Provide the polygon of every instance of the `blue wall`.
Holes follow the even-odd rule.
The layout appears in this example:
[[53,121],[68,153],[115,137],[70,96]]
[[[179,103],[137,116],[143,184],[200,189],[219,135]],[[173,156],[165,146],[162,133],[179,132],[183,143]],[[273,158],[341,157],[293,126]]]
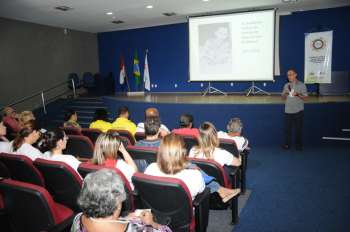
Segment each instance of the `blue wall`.
[[[157,88],[152,88],[152,92],[193,92],[201,91],[207,86],[206,82],[202,88],[200,82],[194,83],[188,83],[188,32],[187,23],[111,32],[99,33],[98,38],[100,70],[101,74],[106,75],[112,71],[117,79],[119,76],[119,65],[120,53],[124,54],[128,76],[132,89],[134,89],[134,81],[132,75],[132,68],[133,56],[136,50],[138,51],[140,62],[141,71],[143,72],[144,59],[144,51],[149,48],[149,65],[151,80],[151,84],[157,84]],[[286,81],[286,78],[284,74],[289,67],[293,67],[297,69],[302,80],[303,79],[304,59],[304,33],[311,32],[329,30],[333,30],[333,71],[339,71],[350,70],[350,48],[349,44],[350,38],[350,7],[337,8],[293,13],[292,15],[282,16],[280,20],[280,57],[281,71],[282,75],[275,77],[275,83],[267,82],[264,88],[260,82],[258,85],[268,91],[275,92],[279,92]],[[229,82],[222,82],[212,84],[216,87],[229,92],[242,91],[249,87],[251,83],[243,82],[237,82],[231,87]],[[316,91],[316,85],[308,85],[309,91]],[[121,92],[121,87],[117,80],[116,90]],[[179,86],[177,88],[173,87],[175,83]]]

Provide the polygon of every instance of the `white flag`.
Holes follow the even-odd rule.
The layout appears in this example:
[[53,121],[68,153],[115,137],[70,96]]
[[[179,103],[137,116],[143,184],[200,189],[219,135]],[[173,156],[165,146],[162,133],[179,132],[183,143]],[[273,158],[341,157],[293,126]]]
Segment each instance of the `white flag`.
[[144,77],[143,75],[144,85],[146,90],[150,91],[151,88],[149,71],[148,64],[147,51],[146,53],[145,59],[144,72]]
[[123,85],[126,77],[126,73],[124,61],[123,57],[121,57],[120,67],[120,71],[119,82],[122,86]]

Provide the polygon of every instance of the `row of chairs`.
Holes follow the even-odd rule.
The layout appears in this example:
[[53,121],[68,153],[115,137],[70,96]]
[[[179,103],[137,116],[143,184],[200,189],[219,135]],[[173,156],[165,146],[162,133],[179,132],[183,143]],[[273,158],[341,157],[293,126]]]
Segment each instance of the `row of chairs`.
[[[192,211],[184,210],[187,206],[192,209],[192,205],[196,210],[195,217],[197,225],[196,231],[204,231],[208,223],[206,210],[208,210],[209,195],[207,190],[188,206],[181,205],[180,209],[174,210],[174,206],[170,202],[190,202],[191,197],[182,182],[172,178],[165,179],[149,176],[138,172],[133,178],[134,184],[138,191],[139,196],[134,195],[129,184],[123,174],[119,170],[113,169],[120,175],[124,181],[128,197],[123,206],[124,211],[132,211],[135,207],[135,202],[140,202],[136,205],[154,209],[155,212],[162,212],[162,215],[168,215],[171,219],[171,226],[182,231],[190,231],[187,229],[193,228],[191,223],[184,223],[189,226],[183,230],[178,228],[184,225],[183,223],[193,219]],[[54,202],[49,198],[52,196],[55,202],[66,206],[75,211],[79,210],[76,205],[76,198],[78,195],[82,184],[81,179],[69,166],[61,162],[38,159],[33,162],[28,158],[22,155],[4,154],[0,154],[0,161],[8,168],[6,177],[10,177],[15,180],[32,183],[32,190],[28,191],[24,190],[24,195],[30,192],[37,192],[36,196],[47,201]],[[226,179],[221,166],[214,161],[192,159],[191,161],[195,163],[219,181],[221,185],[226,187],[235,186],[236,182],[231,183]],[[217,204],[218,200],[216,196],[210,196],[210,207],[217,209],[227,209],[230,205],[232,209],[232,218],[233,222],[238,222],[238,198],[233,199],[230,204],[223,205]],[[12,198],[12,194],[6,194],[6,190],[1,189],[8,188],[10,183],[7,180],[5,188],[0,184],[0,191],[5,192],[5,205],[13,205],[16,201],[19,205],[22,199],[27,199],[26,197]],[[78,170],[83,178],[87,173],[98,170],[103,167],[86,162],[81,164]],[[10,210],[9,214],[14,215],[13,220],[18,222],[19,218],[23,217],[22,211]],[[49,217],[55,214],[51,211],[47,213],[47,220],[43,220],[44,222],[49,221],[54,221]],[[237,181],[237,170],[232,170],[233,180]],[[39,222],[33,223],[31,221],[38,217],[34,216],[27,222],[36,225],[40,224]],[[28,228],[28,224],[25,222],[18,224],[24,228]],[[152,149],[148,148],[149,152],[155,156],[156,149]],[[55,229],[58,225],[51,223],[50,225]],[[32,204],[26,204],[26,206],[31,207],[38,203]],[[170,195],[174,201],[167,201]],[[50,197],[46,192],[46,188],[51,193]],[[187,220],[183,220],[183,215],[186,215]],[[19,184],[17,182],[13,182],[14,186]],[[31,184],[25,186],[29,188]],[[21,188],[17,186],[15,189]],[[158,191],[161,187],[162,191]],[[158,193],[159,197],[155,197]]]
[[[3,199],[3,210],[7,213],[10,218],[11,224],[15,231],[60,231],[65,227],[69,226],[72,221],[74,213],[80,211],[76,205],[76,199],[80,191],[82,184],[81,178],[67,165],[61,162],[38,159],[33,162],[25,156],[9,154],[0,154],[0,162],[7,170],[8,174],[7,178],[0,180],[0,192]],[[127,195],[127,199],[123,204],[123,212],[129,212],[135,210],[135,202],[138,202],[138,208],[151,208],[156,212],[163,217],[170,218],[170,226],[176,231],[205,231],[208,223],[209,197],[209,190],[205,191],[201,194],[192,202],[190,194],[185,184],[180,180],[172,178],[158,178],[138,173],[132,178],[138,194],[134,193],[125,177],[119,170],[114,168],[113,170],[121,177],[124,183]],[[95,165],[86,162],[81,164],[78,170],[81,176],[84,177],[89,173],[104,167]],[[30,172],[35,173],[33,176],[25,175]],[[35,179],[40,179],[40,181],[30,179],[36,175]],[[177,204],[173,202],[185,202],[181,205]],[[191,211],[194,206],[195,214]]]
[[[75,155],[81,159],[88,159],[92,158],[93,154],[94,143],[101,131],[96,129],[80,129],[69,127],[64,127],[65,132],[69,138],[67,145],[66,153]],[[151,163],[156,161],[156,156],[148,154],[151,153],[146,149],[138,149],[134,146],[135,142],[145,137],[144,133],[136,133],[135,138],[128,131],[124,130],[110,130],[111,133],[115,132],[124,141],[128,148],[134,155],[135,159],[144,159]],[[240,186],[243,194],[246,190],[246,173],[248,162],[249,151],[239,152],[235,143],[233,140],[225,139],[220,139],[220,147],[228,151],[232,154],[236,156],[241,155],[242,159],[242,165],[240,169],[240,173],[241,179]],[[188,151],[194,146],[198,144],[198,139],[194,136],[185,135],[187,136],[183,136],[186,148]]]

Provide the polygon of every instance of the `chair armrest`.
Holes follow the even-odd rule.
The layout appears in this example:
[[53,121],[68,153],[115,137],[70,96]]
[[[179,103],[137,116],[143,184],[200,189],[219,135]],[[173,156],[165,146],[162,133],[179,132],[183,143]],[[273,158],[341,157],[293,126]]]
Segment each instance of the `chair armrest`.
[[205,232],[208,225],[209,215],[209,208],[210,192],[209,188],[206,187],[202,193],[198,194],[194,200],[193,201],[193,205],[195,209],[195,218],[196,228],[196,232]]
[[240,167],[233,166],[229,166],[225,165],[224,168],[227,173],[228,174],[230,178],[229,178],[232,184],[233,189],[234,188],[237,188],[239,182],[240,176]]

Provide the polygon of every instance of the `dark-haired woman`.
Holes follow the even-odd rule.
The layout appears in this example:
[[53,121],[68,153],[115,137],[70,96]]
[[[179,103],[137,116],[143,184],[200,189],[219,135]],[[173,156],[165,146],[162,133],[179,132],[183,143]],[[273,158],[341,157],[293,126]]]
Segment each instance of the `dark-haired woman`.
[[78,168],[78,167],[81,162],[74,157],[75,156],[63,154],[63,151],[66,147],[67,142],[68,138],[62,129],[55,129],[54,131],[50,131],[45,134],[42,144],[43,149],[47,151],[43,154],[50,159],[50,160],[63,162],[67,164],[72,167],[76,172]]
[[82,127],[78,124],[77,119],[78,119],[77,112],[74,110],[71,109],[69,110],[65,113],[64,119],[65,123],[64,121],[64,127],[73,127],[80,128]]
[[33,161],[37,158],[46,158],[42,152],[33,146],[38,140],[39,139],[41,134],[39,129],[35,121],[34,120],[30,120],[30,121],[26,123],[24,128],[21,129],[18,133],[16,137],[11,143],[11,151],[12,153],[24,155],[28,157]]
[[108,112],[104,109],[96,109],[94,118],[92,122],[89,127],[89,128],[94,129],[98,129],[105,133],[110,129],[112,128],[112,124],[108,121]]

